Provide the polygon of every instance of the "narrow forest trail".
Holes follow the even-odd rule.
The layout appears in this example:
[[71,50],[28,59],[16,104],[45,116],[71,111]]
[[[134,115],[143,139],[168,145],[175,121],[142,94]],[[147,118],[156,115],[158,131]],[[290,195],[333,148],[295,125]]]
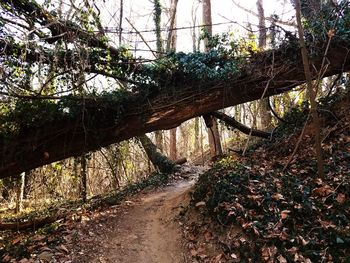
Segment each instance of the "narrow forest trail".
[[69,238],[68,245],[72,249],[70,255],[70,262],[103,262],[163,263],[175,263],[186,262],[185,257],[185,250],[182,246],[182,235],[180,223],[176,219],[183,208],[188,205],[190,198],[189,192],[195,181],[193,180],[180,180],[175,182],[168,186],[158,190],[141,194],[131,199],[103,214],[98,218],[90,219]]

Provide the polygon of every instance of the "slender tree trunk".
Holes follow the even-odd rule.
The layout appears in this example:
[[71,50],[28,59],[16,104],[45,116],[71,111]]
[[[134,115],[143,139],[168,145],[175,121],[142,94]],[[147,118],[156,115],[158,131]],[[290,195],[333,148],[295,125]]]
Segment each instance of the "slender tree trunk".
[[304,32],[301,20],[301,7],[300,0],[295,0],[295,4],[296,14],[298,29],[299,39],[301,50],[302,58],[308,91],[310,96],[311,112],[313,123],[315,127],[315,148],[316,152],[317,162],[318,175],[322,178],[324,177],[324,164],[323,160],[322,153],[320,130],[320,124],[319,117],[317,111],[317,102],[316,104],[317,88],[312,81],[312,77],[310,69],[309,59],[304,39]]
[[[113,188],[115,189],[119,189],[120,187],[120,179],[119,179],[117,166],[115,166],[115,163],[118,163],[113,161],[114,159],[113,157],[114,153],[113,149],[109,147],[106,147],[107,151],[108,154],[104,153],[102,149],[100,151],[101,154],[107,163],[110,169],[113,181]],[[110,157],[107,155],[112,155],[112,158],[108,158]],[[94,161],[94,165],[93,165],[95,168],[95,158]]]
[[[212,25],[211,6],[211,0],[203,0],[202,5],[202,14],[203,24],[205,25],[204,28],[210,37],[211,35],[212,37]],[[206,37],[204,40],[204,45],[205,51],[208,51],[208,40]]]
[[[161,32],[161,13],[162,13],[160,1],[158,0],[154,0],[154,11],[153,16],[156,30],[156,45],[159,59],[162,55],[161,56],[161,52],[163,52],[163,44]],[[164,152],[163,137],[163,133],[160,129],[159,131],[155,131],[156,144],[158,148],[161,152]]]
[[24,184],[23,195],[23,199],[27,199],[29,195],[30,189],[30,183],[31,175],[31,171],[26,171],[24,174]]
[[81,165],[81,172],[80,174],[81,178],[81,182],[80,195],[83,202],[86,202],[87,198],[87,163],[86,156],[84,153],[81,157],[80,163]]
[[163,136],[163,133],[160,129],[159,131],[155,131],[155,139],[157,147],[161,152],[164,152]]
[[154,11],[153,15],[155,24],[156,32],[156,43],[158,53],[163,51],[163,46],[161,32],[161,14],[162,12],[161,7],[160,0],[154,0]]
[[19,177],[18,178],[17,183],[16,196],[16,200],[15,213],[19,213],[22,211],[23,205],[23,199],[25,183],[25,173],[21,173]]
[[[260,50],[261,50],[265,49],[267,41],[266,39],[267,37],[267,30],[266,26],[265,19],[263,4],[263,0],[257,0],[256,4],[257,6],[259,22],[259,40],[258,45]],[[271,128],[272,121],[272,117],[269,109],[269,105],[268,98],[263,98],[260,103],[260,108],[261,125],[262,129],[267,129]]]
[[[210,118],[210,121],[207,116],[207,120],[205,117],[205,121],[207,125],[208,130],[208,137],[211,156],[212,157],[222,154],[222,150],[220,136],[217,122],[215,118]],[[211,6],[211,1],[209,0],[203,0],[203,23],[208,34],[210,37],[212,34],[212,27]],[[208,40],[206,37],[204,40],[205,52],[208,52]],[[210,126],[208,126],[209,123]]]
[[170,23],[168,35],[167,40],[166,48],[166,52],[173,51],[177,50],[176,49],[177,35],[176,30],[172,30],[176,27],[176,23],[177,19],[176,20],[177,12],[177,8],[178,0],[169,0],[171,1],[170,6]]
[[177,128],[175,128],[170,130],[170,159],[175,160],[177,159],[177,138],[176,140],[177,132]]
[[197,154],[201,151],[199,151],[200,149],[200,130],[199,123],[200,119],[199,117],[195,117],[194,122],[194,153]]
[[[172,30],[176,27],[176,22],[177,8],[178,0],[171,0],[170,15],[170,24],[168,37],[167,39],[166,52],[175,51],[176,49],[177,39],[177,35],[176,30]],[[170,159],[175,160],[177,159],[177,135],[176,137],[177,131],[177,127],[176,127],[170,130]]]
[[121,45],[122,41],[122,31],[123,27],[122,29],[123,15],[123,11],[124,5],[123,0],[120,0],[120,8],[119,23],[119,36],[118,34],[119,40],[119,45]]

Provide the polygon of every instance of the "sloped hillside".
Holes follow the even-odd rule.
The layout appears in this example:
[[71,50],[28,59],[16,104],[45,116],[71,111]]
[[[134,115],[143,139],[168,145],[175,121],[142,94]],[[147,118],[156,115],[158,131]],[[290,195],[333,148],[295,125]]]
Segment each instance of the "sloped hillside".
[[[288,124],[281,124],[276,130],[276,139],[272,142],[262,144],[251,149],[246,156],[228,156],[217,162],[212,169],[201,176],[194,192],[192,206],[186,215],[187,225],[185,233],[190,253],[194,262],[349,262],[350,258],[350,111],[350,93],[341,96],[333,97],[320,102],[320,113],[323,123],[322,132],[326,177],[318,178],[312,137],[313,127],[308,124],[298,150],[287,169],[283,168],[294,149],[303,127],[301,119],[306,119],[307,110],[296,109],[287,116]],[[299,126],[289,124],[295,120],[299,121]]]

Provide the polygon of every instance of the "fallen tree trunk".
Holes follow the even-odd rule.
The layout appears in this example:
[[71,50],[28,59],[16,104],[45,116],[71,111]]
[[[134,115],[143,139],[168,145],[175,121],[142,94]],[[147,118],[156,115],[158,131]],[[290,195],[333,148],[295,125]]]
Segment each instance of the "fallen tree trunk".
[[185,157],[177,159],[174,161],[175,164],[180,165],[185,164],[187,162],[187,158]]
[[160,172],[165,173],[165,174],[170,173],[174,170],[175,165],[176,164],[160,152],[158,151],[157,146],[145,135],[143,135],[136,138],[140,139],[139,140],[148,157],[148,158],[152,163]]
[[21,222],[23,221],[17,222],[3,222],[5,223],[0,222],[0,231],[10,230],[12,231],[16,231],[32,229],[35,230],[45,225],[53,223],[61,219],[65,218],[68,214],[69,213],[64,213],[60,214],[57,214],[41,218],[35,219],[31,221],[27,221]]
[[243,133],[247,134],[247,135],[251,134],[253,136],[259,137],[267,139],[271,137],[271,133],[255,129],[250,128],[244,125],[237,121],[233,118],[221,112],[214,112],[209,115],[211,115],[220,120],[224,122],[228,125],[232,127],[237,129]]
[[[12,135],[0,137],[0,178],[9,177],[34,168],[73,156],[79,156],[84,152],[93,150],[156,130],[173,128],[194,117],[204,115],[223,108],[236,105],[261,98],[265,88],[267,88],[266,96],[278,94],[291,90],[292,88],[305,82],[305,77],[302,67],[302,63],[297,46],[290,45],[273,51],[264,52],[254,55],[240,71],[240,75],[223,80],[212,80],[194,81],[185,77],[181,80],[170,81],[157,92],[152,92],[147,95],[143,94],[131,94],[113,103],[105,98],[98,98],[77,100],[76,105],[80,106],[81,110],[74,118],[67,116],[55,121],[49,121],[36,127],[21,127]],[[323,76],[329,76],[350,70],[350,58],[347,54],[350,47],[350,42],[340,41],[332,41],[327,56],[328,64]],[[316,72],[320,70],[322,55],[312,61],[314,67],[313,78],[317,76]]]

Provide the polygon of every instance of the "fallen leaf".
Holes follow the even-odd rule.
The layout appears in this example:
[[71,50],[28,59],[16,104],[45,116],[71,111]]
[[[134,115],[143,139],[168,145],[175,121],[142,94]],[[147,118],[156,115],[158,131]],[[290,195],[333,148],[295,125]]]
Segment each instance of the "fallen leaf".
[[194,205],[197,207],[204,206],[207,204],[203,201],[199,201],[201,202],[198,202]]
[[303,246],[306,246],[309,242],[310,241],[306,241],[302,236],[299,236],[299,238]]
[[18,237],[11,242],[13,246],[14,245],[17,244],[22,240],[22,237]]
[[249,227],[254,223],[252,222],[246,222],[248,223],[243,223],[242,226],[243,229],[245,229]]
[[12,258],[8,255],[6,255],[2,258],[2,262],[7,263],[5,262],[10,262]]
[[283,200],[284,199],[283,195],[279,193],[274,193],[276,194],[272,195],[272,199],[276,200],[274,201]]
[[223,258],[223,254],[220,254],[218,255],[213,258],[212,258],[210,262],[215,263],[220,263],[222,258]]
[[285,219],[289,216],[290,210],[283,210],[281,213],[281,218],[284,219]]
[[45,251],[40,254],[38,256],[39,259],[44,261],[45,262],[51,262],[51,261],[53,254],[47,251]]
[[236,254],[232,253],[230,256],[232,257],[230,258],[237,259],[238,258]]
[[346,198],[345,194],[339,193],[336,198],[336,201],[341,204],[345,202]]
[[335,33],[335,29],[330,29],[327,33],[328,37],[330,38],[334,37]]
[[277,252],[277,248],[278,247],[274,246],[269,247],[265,246],[261,249],[262,257],[265,261],[270,261],[270,259],[274,259],[274,255],[275,256]]
[[289,249],[288,248],[288,252],[292,254],[293,255],[295,255],[297,253],[298,249],[299,248],[293,247]]
[[58,245],[57,249],[67,254],[69,253],[69,251],[63,244],[59,246]]
[[329,221],[327,221],[319,220],[319,221],[321,225],[324,229],[333,228],[337,227]]
[[188,236],[188,238],[191,242],[192,241],[196,240],[196,238],[194,234],[190,233]]
[[313,190],[313,194],[321,197],[324,197],[334,192],[334,190],[328,185],[324,185],[326,186],[323,186]]
[[197,250],[193,249],[191,249],[190,252],[192,256],[192,257],[196,257],[198,254]]
[[280,263],[287,263],[287,260],[281,255],[280,254],[277,258],[279,262]]
[[213,238],[212,234],[208,231],[206,231],[204,235],[206,241],[208,242],[209,241]]

